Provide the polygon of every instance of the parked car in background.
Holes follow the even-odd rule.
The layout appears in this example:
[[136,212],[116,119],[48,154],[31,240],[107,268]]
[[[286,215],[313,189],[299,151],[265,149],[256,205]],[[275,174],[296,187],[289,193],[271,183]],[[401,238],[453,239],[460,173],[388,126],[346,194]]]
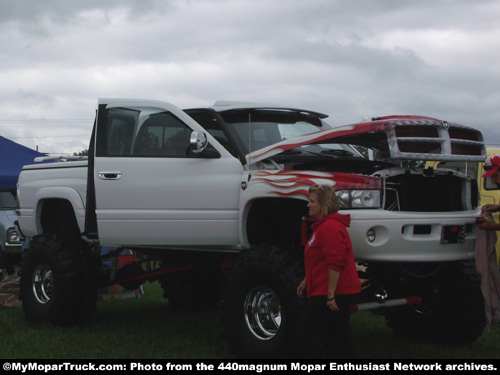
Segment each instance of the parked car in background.
[[8,274],[13,273],[15,265],[20,265],[22,249],[22,242],[21,242],[17,231],[14,225],[14,221],[17,219],[15,211],[16,205],[16,201],[15,190],[0,190],[0,269],[6,269]]

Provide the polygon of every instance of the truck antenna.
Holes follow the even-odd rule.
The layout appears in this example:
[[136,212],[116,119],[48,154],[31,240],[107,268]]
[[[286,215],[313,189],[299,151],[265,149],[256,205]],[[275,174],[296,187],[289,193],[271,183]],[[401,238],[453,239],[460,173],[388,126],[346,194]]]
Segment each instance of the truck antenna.
[[249,160],[249,164],[251,161],[251,126],[251,114],[249,111],[248,120],[249,124],[248,129],[248,144]]

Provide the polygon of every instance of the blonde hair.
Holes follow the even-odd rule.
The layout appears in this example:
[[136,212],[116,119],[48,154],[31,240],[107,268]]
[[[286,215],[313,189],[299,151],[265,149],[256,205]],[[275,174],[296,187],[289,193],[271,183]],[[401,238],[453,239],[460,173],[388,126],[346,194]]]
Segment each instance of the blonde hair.
[[314,185],[309,188],[309,193],[315,193],[318,199],[318,203],[320,204],[323,216],[326,216],[330,214],[338,212],[339,208],[337,197],[333,188],[329,185],[322,184],[320,185]]

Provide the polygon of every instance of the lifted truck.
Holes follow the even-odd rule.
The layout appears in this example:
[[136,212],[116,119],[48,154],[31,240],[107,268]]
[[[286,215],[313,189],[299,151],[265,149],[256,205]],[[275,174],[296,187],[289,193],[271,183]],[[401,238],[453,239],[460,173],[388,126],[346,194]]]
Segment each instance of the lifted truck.
[[[294,346],[294,332],[301,305],[295,290],[303,275],[303,246],[309,232],[307,213],[308,187],[314,184],[331,184],[336,191],[342,212],[351,214],[352,223],[349,229],[364,288],[354,309],[373,309],[384,314],[393,332],[408,337],[454,344],[470,343],[483,333],[485,317],[479,277],[474,264],[478,194],[475,181],[460,172],[403,168],[402,160],[482,161],[486,156],[482,134],[471,127],[421,116],[388,116],[361,123],[332,128],[325,121],[326,115],[306,110],[269,105],[217,102],[213,107],[182,110],[165,102],[116,99],[100,99],[89,151],[89,160],[25,166],[19,177],[18,225],[22,234],[33,238],[25,254],[21,271],[21,296],[27,320],[68,324],[85,321],[95,309],[97,287],[116,282],[132,289],[147,280],[159,280],[171,303],[193,301],[199,306],[217,302],[221,298],[225,334],[236,356],[260,358],[289,355]],[[134,249],[141,260],[105,274],[97,255],[99,245]],[[367,159],[351,145],[359,145],[374,150],[374,158]]]

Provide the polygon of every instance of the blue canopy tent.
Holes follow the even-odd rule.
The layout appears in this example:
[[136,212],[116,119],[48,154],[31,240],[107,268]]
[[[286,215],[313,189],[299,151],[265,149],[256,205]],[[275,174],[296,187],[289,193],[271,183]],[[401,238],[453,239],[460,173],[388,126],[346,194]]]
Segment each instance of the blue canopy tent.
[[16,143],[10,140],[0,136],[0,189],[15,189],[19,174],[23,166],[29,164],[34,164],[34,158],[47,155]]

